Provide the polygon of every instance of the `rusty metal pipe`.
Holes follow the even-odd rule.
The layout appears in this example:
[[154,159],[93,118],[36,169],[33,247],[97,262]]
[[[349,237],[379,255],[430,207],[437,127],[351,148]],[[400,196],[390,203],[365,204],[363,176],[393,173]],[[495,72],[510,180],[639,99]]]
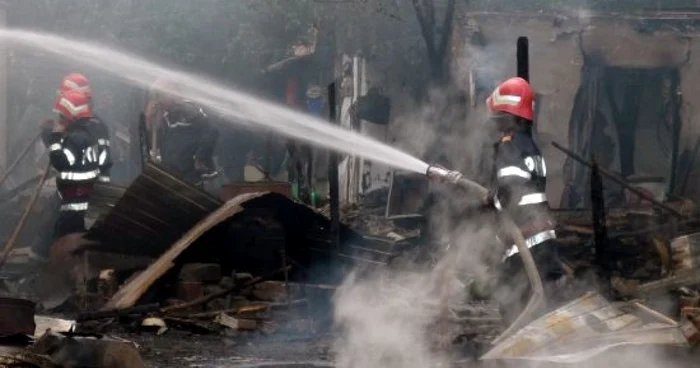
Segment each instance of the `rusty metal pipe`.
[[[520,230],[506,213],[502,213],[501,221],[507,233],[513,240],[517,247],[528,277],[531,287],[532,294],[526,306],[514,322],[499,336],[492,343],[497,344],[527,324],[538,310],[545,305],[543,284],[536,264],[530,250],[526,245],[524,237]],[[454,185],[467,191],[476,193],[481,198],[485,198],[488,194],[488,190],[480,185],[464,177],[464,175],[457,171],[447,169],[437,165],[432,165],[427,168],[426,174],[431,180]]]

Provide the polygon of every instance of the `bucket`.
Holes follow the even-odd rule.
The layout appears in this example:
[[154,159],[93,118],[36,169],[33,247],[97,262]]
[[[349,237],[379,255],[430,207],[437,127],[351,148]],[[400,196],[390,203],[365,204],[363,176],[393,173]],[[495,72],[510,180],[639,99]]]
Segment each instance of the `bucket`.
[[4,337],[18,335],[28,335],[33,336],[36,328],[34,317],[36,310],[36,304],[31,301],[23,299],[0,297],[0,337]]

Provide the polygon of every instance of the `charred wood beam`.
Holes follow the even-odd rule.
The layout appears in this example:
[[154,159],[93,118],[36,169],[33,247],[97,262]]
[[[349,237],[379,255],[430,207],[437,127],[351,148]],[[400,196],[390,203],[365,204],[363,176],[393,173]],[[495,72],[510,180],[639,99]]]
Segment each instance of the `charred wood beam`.
[[[666,211],[679,218],[686,218],[687,216],[673,208],[651,197],[644,192],[630,185],[618,176],[607,170],[599,167],[598,169],[600,174],[612,180],[644,199],[650,202],[655,206]],[[569,156],[573,159],[591,168],[593,167],[593,164],[579,155],[567,149],[555,142],[552,142],[552,145]]]
[[445,12],[444,18],[443,25],[440,29],[440,38],[437,51],[443,58],[446,56],[448,49],[450,38],[452,35],[452,31],[454,20],[454,15],[456,4],[456,0],[448,0],[447,6]]
[[700,139],[698,139],[695,144],[690,157],[688,161],[687,168],[684,173],[681,186],[679,190],[678,189],[678,194],[681,195],[685,192],[691,174],[695,165],[695,162],[700,151]]
[[445,62],[449,47],[450,40],[454,23],[454,16],[456,5],[456,0],[448,0],[446,6],[443,22],[441,26],[437,24],[435,12],[435,4],[433,0],[412,0],[412,4],[425,41],[431,70],[432,77],[441,82],[448,76],[445,72],[446,67]]
[[645,296],[647,297],[670,291],[685,286],[700,284],[700,270],[694,269],[693,270],[681,272],[670,277],[655,281],[643,284],[636,288],[634,295],[637,296]]
[[678,175],[678,165],[680,137],[682,122],[680,112],[683,105],[682,99],[682,95],[680,92],[680,77],[677,70],[670,75],[670,86],[668,106],[667,110],[670,116],[672,127],[672,148],[671,157],[670,180],[668,187],[668,193],[671,195],[681,195],[682,192],[677,191]]
[[592,217],[594,232],[595,256],[596,263],[600,279],[604,288],[603,293],[608,294],[610,290],[610,279],[611,275],[610,271],[609,262],[606,252],[608,245],[608,239],[602,179],[599,172],[599,168],[594,159],[590,181],[591,189]]

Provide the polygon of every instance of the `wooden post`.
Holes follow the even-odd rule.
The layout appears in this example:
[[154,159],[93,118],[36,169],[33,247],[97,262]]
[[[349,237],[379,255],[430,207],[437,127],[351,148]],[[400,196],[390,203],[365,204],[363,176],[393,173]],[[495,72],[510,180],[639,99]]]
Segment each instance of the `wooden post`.
[[[335,152],[330,152],[329,161],[329,185],[331,228],[331,240],[333,247],[337,253],[340,249],[340,221],[339,198],[339,186],[338,163],[338,154]],[[329,118],[331,124],[337,124],[336,112],[336,83],[334,82],[328,86]]]
[[604,192],[602,180],[597,163],[593,159],[592,164],[592,170],[590,179],[592,211],[592,217],[594,232],[595,260],[603,294],[609,296],[611,290],[609,265],[606,253],[608,240],[606,217],[605,209]]

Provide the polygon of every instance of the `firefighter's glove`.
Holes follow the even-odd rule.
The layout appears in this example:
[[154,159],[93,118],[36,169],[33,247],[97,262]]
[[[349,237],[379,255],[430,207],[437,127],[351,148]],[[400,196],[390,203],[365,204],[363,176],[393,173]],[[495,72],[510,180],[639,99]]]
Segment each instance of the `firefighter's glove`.
[[194,166],[196,171],[201,172],[206,172],[211,171],[211,168],[210,168],[205,164],[203,160],[197,159],[195,159],[195,161]]
[[489,192],[482,200],[482,207],[481,205],[482,210],[486,211],[487,210],[496,210],[496,208],[494,199],[495,197],[495,193],[491,192]]
[[63,124],[58,123],[60,124],[55,124],[52,131],[55,133],[64,133],[66,130],[66,126]]
[[210,167],[201,160],[199,159],[195,159],[195,170],[200,173],[201,178],[204,180],[209,180],[217,176],[218,176],[219,172],[213,168]]
[[41,121],[40,128],[42,130],[52,130],[54,126],[54,120],[50,118],[47,118]]

